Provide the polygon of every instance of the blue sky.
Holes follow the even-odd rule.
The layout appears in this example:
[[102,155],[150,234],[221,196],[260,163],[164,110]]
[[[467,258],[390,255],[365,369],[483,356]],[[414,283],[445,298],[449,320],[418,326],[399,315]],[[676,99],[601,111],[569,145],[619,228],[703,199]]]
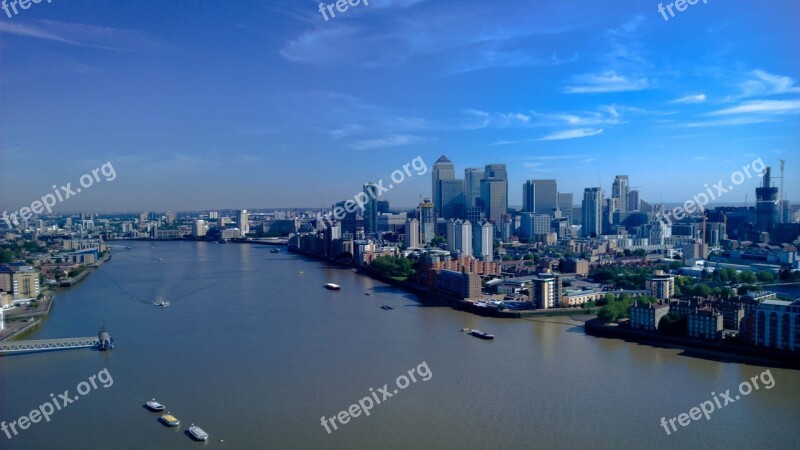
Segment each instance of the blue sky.
[[[324,21],[316,1],[162,2],[42,1],[10,18],[0,9],[0,208],[15,210],[50,192],[52,185],[76,184],[80,176],[110,160],[118,176],[113,182],[101,182],[56,207],[61,211],[107,211],[324,206],[355,195],[364,181],[384,178],[420,154],[430,166],[443,153],[456,163],[457,172],[491,163],[508,164],[510,204],[521,204],[521,185],[528,178],[557,178],[561,192],[573,192],[578,203],[584,187],[601,184],[608,191],[615,174],[627,174],[646,201],[682,202],[759,157],[777,170],[779,158],[787,160],[786,191],[789,199],[800,202],[800,33],[796,24],[800,3],[788,0],[769,1],[703,0],[665,22],[655,1],[511,1],[373,0]],[[386,195],[394,205],[413,205],[421,194],[430,195],[430,176],[408,180]],[[758,183],[752,178],[720,200],[739,203]]]

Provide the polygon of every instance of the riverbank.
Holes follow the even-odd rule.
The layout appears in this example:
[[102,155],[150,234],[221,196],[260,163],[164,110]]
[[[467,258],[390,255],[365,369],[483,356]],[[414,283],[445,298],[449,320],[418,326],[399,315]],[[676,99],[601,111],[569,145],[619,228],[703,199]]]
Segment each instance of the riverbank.
[[[434,303],[481,316],[511,319],[517,319],[535,317],[568,316],[579,314],[587,315],[596,315],[597,308],[561,308],[541,310],[501,310],[489,307],[479,307],[475,303],[456,298],[411,281],[402,281],[385,275],[368,267],[361,267],[356,269],[358,273],[406,291],[415,295],[425,302]],[[289,248],[289,252],[299,254],[322,262],[334,264],[341,267],[353,268],[351,264],[340,261],[324,258],[318,255],[293,248]]]
[[672,336],[641,330],[637,330],[615,324],[605,324],[598,318],[586,321],[584,328],[586,334],[591,336],[617,339],[660,348],[678,348],[693,353],[702,358],[730,362],[800,369],[800,354],[795,354],[768,349],[751,347],[740,347],[713,341],[705,341],[686,337]]
[[11,340],[19,337],[41,323],[41,318],[46,317],[51,311],[55,296],[55,292],[45,291],[42,300],[36,301],[36,306],[22,306],[9,310],[4,311],[4,328],[0,333],[0,341]]

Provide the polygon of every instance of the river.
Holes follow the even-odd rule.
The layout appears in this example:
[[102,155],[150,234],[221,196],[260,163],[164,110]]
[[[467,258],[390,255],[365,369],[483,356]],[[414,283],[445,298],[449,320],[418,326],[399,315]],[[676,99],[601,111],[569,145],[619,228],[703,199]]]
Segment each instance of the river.
[[[79,383],[107,368],[114,384],[93,390],[10,439],[0,432],[0,449],[59,449],[304,448],[798,448],[800,416],[800,372],[770,367],[775,387],[760,389],[668,435],[659,423],[713,398],[711,393],[736,392],[740,383],[768,369],[764,367],[696,358],[683,351],[586,336],[578,322],[565,317],[534,320],[505,320],[480,317],[439,306],[418,303],[414,296],[343,268],[334,267],[296,255],[271,253],[266,246],[188,242],[135,242],[130,250],[115,245],[113,258],[76,287],[58,293],[51,315],[29,339],[93,335],[104,319],[117,345],[114,351],[76,350],[0,357],[0,419],[11,422],[66,390],[73,396]],[[321,423],[321,416],[332,417],[388,383],[390,394],[397,377],[424,363],[430,373],[371,409],[328,433]],[[165,428],[141,405],[154,396],[183,422],[179,428]],[[192,442],[184,432],[192,422],[202,427],[212,436],[206,444]],[[487,342],[460,332],[463,327],[492,332],[497,339]],[[157,297],[172,303],[167,309],[151,305]],[[338,292],[322,288],[329,281],[343,286]]]

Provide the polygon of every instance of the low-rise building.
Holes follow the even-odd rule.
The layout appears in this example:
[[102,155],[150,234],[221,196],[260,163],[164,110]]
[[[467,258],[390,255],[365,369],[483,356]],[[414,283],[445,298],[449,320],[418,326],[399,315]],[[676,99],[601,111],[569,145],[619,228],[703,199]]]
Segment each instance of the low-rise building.
[[588,302],[597,300],[603,297],[604,293],[594,289],[589,288],[585,289],[566,289],[561,298],[561,308],[577,307],[582,306]]
[[589,272],[589,264],[587,260],[578,258],[565,258],[561,263],[561,271],[566,274],[573,273],[580,276],[587,276]]
[[481,280],[479,275],[465,271],[461,272],[446,269],[439,271],[436,277],[436,288],[451,294],[461,299],[476,298],[481,296]]
[[15,262],[17,263],[0,264],[0,292],[6,292],[11,298],[11,300],[37,298],[40,292],[39,275],[39,271],[26,263],[22,262]]
[[531,297],[534,307],[538,309],[547,309],[556,308],[561,304],[562,298],[562,281],[560,273],[546,272],[539,275],[531,280],[532,293]]
[[723,325],[725,330],[739,330],[745,315],[745,309],[742,303],[737,301],[723,301],[718,304],[719,309],[723,316]]
[[721,338],[723,329],[723,316],[717,311],[711,308],[706,308],[702,309],[697,309],[688,315],[688,335],[692,337],[709,340],[715,340]]
[[652,331],[656,331],[661,320],[665,316],[669,313],[670,307],[668,304],[661,304],[640,302],[636,301],[629,311],[630,321],[631,328]]
[[773,300],[766,300],[757,306],[755,324],[755,346],[792,351],[800,351],[800,300],[791,301]]
[[661,270],[655,270],[652,276],[648,277],[645,282],[645,286],[652,296],[654,296],[660,300],[669,300],[674,294],[674,289],[675,285],[674,280],[674,276],[664,272]]

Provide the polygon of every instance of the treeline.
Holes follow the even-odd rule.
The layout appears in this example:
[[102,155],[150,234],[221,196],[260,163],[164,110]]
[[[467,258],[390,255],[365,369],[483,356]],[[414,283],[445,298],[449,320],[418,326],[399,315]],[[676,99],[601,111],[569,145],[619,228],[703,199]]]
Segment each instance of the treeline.
[[648,304],[657,302],[658,298],[651,296],[647,296],[631,297],[628,293],[624,293],[616,297],[611,294],[606,294],[603,299],[598,300],[595,305],[600,306],[602,302],[602,307],[598,313],[598,317],[606,323],[616,321],[625,318],[629,318],[629,310],[636,302]]
[[26,241],[21,245],[14,243],[9,243],[0,245],[0,263],[9,263],[22,260],[26,254],[37,254],[46,251],[46,248],[33,241]]
[[379,256],[369,266],[387,276],[395,278],[409,278],[414,272],[413,262],[409,259],[395,256]]

